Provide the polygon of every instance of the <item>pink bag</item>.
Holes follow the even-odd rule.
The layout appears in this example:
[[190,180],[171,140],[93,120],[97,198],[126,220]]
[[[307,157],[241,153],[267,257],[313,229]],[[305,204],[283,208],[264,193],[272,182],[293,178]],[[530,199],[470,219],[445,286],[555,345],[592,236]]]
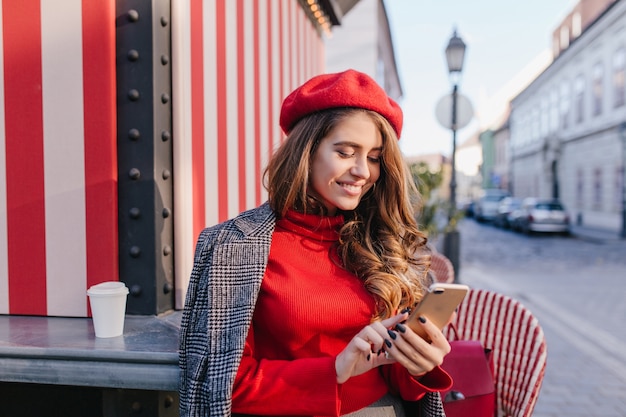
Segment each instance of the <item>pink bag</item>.
[[479,341],[465,340],[450,341],[451,351],[445,358],[441,367],[453,378],[453,385],[450,390],[441,392],[444,407],[447,417],[495,417],[496,403],[496,396],[495,383],[493,375],[493,363],[491,350],[485,349]]

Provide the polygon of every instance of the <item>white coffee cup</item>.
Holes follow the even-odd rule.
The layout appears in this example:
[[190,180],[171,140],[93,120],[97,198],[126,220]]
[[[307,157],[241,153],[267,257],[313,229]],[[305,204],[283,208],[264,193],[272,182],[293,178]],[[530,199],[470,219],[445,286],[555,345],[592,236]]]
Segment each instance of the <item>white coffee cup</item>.
[[103,338],[117,337],[123,335],[127,296],[129,291],[123,282],[115,281],[108,281],[93,286],[88,289],[87,294],[89,297],[92,314],[93,324],[96,337]]

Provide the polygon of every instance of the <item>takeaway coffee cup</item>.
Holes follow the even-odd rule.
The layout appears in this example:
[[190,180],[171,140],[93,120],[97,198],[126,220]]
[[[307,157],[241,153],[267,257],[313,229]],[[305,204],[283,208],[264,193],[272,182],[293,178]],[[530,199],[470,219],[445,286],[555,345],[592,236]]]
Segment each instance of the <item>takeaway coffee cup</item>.
[[93,286],[88,289],[87,294],[89,297],[92,314],[94,328],[96,337],[105,338],[121,336],[123,333],[127,296],[129,291],[123,282],[115,281],[108,281]]

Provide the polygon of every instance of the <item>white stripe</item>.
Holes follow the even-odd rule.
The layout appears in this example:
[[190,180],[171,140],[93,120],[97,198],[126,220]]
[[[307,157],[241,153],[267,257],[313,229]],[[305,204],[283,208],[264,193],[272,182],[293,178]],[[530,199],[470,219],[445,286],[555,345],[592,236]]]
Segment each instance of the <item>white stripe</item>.
[[203,1],[203,33],[204,103],[205,115],[204,119],[205,131],[204,141],[205,159],[205,190],[206,226],[213,225],[218,222],[218,198],[217,143],[217,100],[216,89],[217,85],[216,63],[217,59],[216,44],[216,35],[215,31],[216,23],[215,17],[216,9],[214,1]]
[[305,64],[306,62],[305,57],[307,53],[306,46],[306,40],[307,38],[306,31],[308,20],[301,6],[298,9],[298,30],[300,38],[300,42],[298,46],[298,50],[300,51],[299,60],[299,70],[297,82],[298,85],[304,83],[306,75],[306,71]]
[[41,2],[42,76],[44,153],[44,161],[47,286],[48,315],[85,316],[87,311],[86,302],[86,254],[84,158],[84,125],[83,116],[81,5],[81,0],[67,0],[63,2]]
[[173,107],[173,140],[174,188],[177,194],[174,200],[175,278],[175,309],[183,309],[184,302],[193,263],[193,256],[196,237],[193,231],[193,220],[192,167],[190,162],[192,158],[191,119],[191,84],[190,17],[189,2],[181,1],[174,1],[172,5],[172,82],[173,97],[177,97]]
[[255,114],[254,77],[254,41],[255,37],[253,19],[253,8],[251,4],[244,8],[244,56],[245,62],[242,64],[245,71],[245,105],[246,147],[245,151],[246,175],[246,199],[245,208],[251,208],[255,205],[255,192],[257,184],[260,180],[260,176],[255,167],[255,135],[254,118]]
[[3,45],[2,7],[0,5],[0,104],[0,165],[2,168],[0,170],[0,314],[9,314],[8,277],[8,238],[7,231],[6,180],[6,160],[5,147],[6,143],[5,120],[4,93],[4,64],[3,60],[4,56]]
[[278,26],[282,23],[278,21],[279,18],[278,7],[271,7],[271,16],[272,25],[271,29],[272,55],[270,58],[272,65],[271,69],[272,85],[273,89],[271,106],[273,110],[273,117],[270,121],[274,130],[274,134],[270,141],[273,143],[272,153],[280,145],[282,134],[279,124],[279,116],[280,104],[282,101],[280,84],[281,85],[279,65],[280,65],[280,43]]
[[[259,7],[259,32],[257,35],[259,38],[259,78],[260,82],[259,85],[260,107],[259,111],[260,121],[259,128],[261,133],[260,138],[261,172],[262,173],[268,161],[269,143],[269,116],[267,103],[268,93],[268,68],[267,64],[268,46],[268,34],[270,29],[267,26],[267,0],[259,0],[258,9]],[[261,202],[267,200],[267,191],[262,186]]]
[[[282,86],[283,96],[279,97],[279,102],[282,103],[282,99],[291,91],[290,80],[290,62],[293,57],[291,53],[291,45],[293,42],[289,28],[289,12],[290,6],[285,2],[282,7],[282,20],[280,23],[282,27],[282,31],[283,35],[281,41],[283,46],[282,50],[283,50],[282,60],[283,74]],[[282,134],[281,139],[282,141]]]
[[228,137],[227,144],[227,159],[228,217],[233,217],[239,213],[239,192],[238,139],[239,132],[238,125],[238,88],[237,84],[239,71],[237,59],[238,46],[237,41],[237,3],[233,1],[226,2],[225,18],[226,22],[226,101],[227,133]]
[[300,9],[300,5],[294,2],[290,7],[291,13],[290,19],[291,25],[291,32],[289,35],[291,46],[291,55],[288,60],[291,66],[291,84],[288,91],[289,92],[297,87],[299,83],[298,75],[297,71],[300,63],[300,59],[303,54],[301,49],[297,43],[299,39],[299,20],[298,18]]

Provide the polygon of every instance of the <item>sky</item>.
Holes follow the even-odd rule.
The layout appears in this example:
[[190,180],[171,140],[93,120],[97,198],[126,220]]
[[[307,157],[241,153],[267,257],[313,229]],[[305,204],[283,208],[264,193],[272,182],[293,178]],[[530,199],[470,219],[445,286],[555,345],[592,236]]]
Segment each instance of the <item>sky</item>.
[[443,96],[452,94],[452,83],[449,77],[444,51],[455,28],[467,46],[463,68],[458,91],[470,101],[474,116],[470,123],[457,131],[457,147],[484,127],[494,122],[506,102],[551,61],[552,31],[576,4],[577,0],[384,0],[393,40],[396,61],[403,90],[403,97],[399,100],[404,112],[404,125],[400,146],[406,156],[436,153],[450,155],[452,148],[452,131],[440,125],[435,114],[436,105]]

